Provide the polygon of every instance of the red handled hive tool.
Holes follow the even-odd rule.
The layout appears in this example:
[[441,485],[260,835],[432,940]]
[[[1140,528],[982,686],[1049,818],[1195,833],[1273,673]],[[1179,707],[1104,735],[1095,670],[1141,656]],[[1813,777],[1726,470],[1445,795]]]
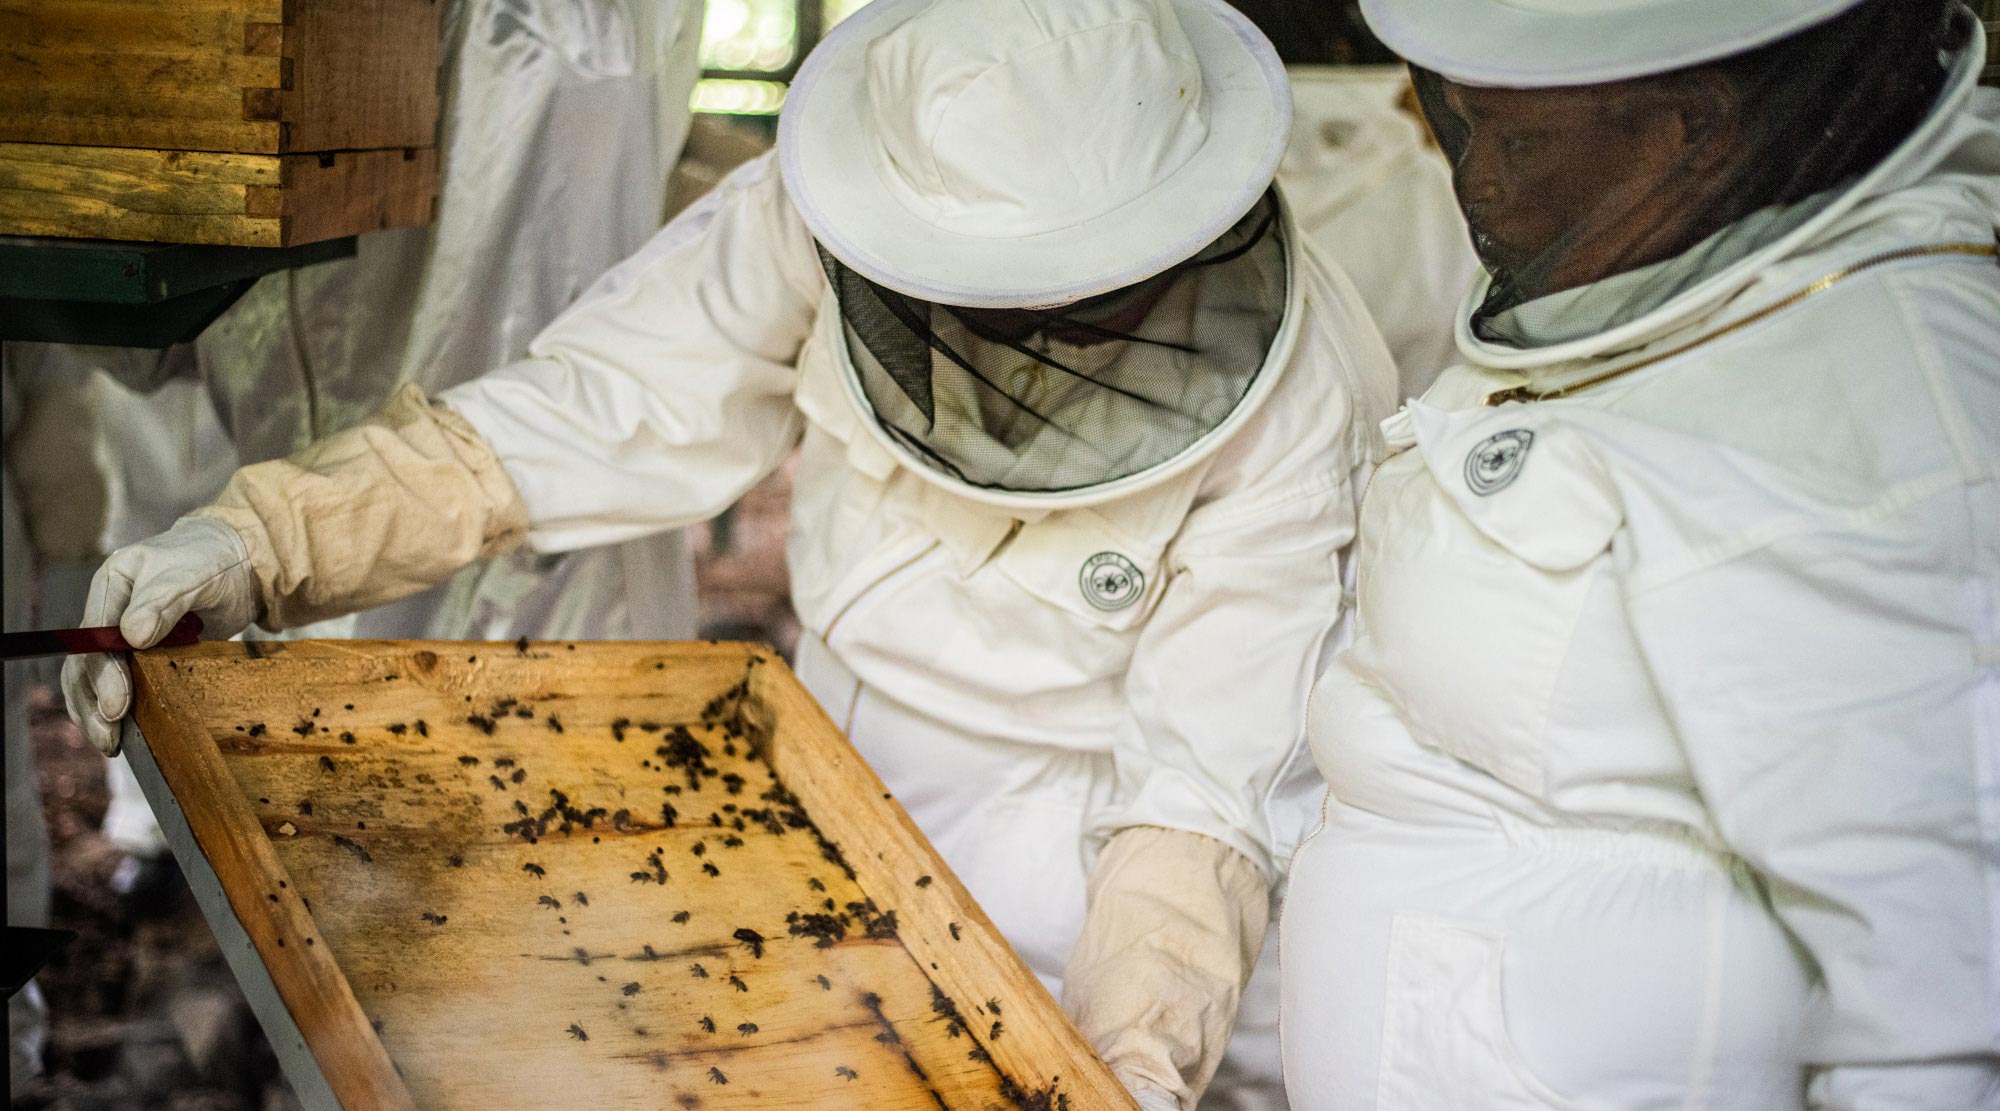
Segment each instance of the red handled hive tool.
[[[127,652],[134,650],[122,636],[117,625],[83,628],[35,631],[0,634],[0,659],[12,660],[46,656],[91,653]],[[178,646],[196,643],[203,626],[200,617],[189,613],[179,620],[155,647]]]

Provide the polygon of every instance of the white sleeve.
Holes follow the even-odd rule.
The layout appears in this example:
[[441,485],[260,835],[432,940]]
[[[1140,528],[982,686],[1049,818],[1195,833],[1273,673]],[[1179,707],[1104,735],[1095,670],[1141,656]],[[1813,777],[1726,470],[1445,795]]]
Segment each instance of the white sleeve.
[[[1304,725],[1307,696],[1342,607],[1341,561],[1354,535],[1357,487],[1373,430],[1338,372],[1343,350],[1319,348],[1314,357],[1332,365],[1294,365],[1258,417],[1239,431],[1204,480],[1204,490],[1162,556],[1166,587],[1141,632],[1126,674],[1126,719],[1114,742],[1115,796],[1090,822],[1094,842],[1131,826],[1153,826],[1205,835],[1245,855],[1270,882],[1284,867],[1320,792],[1295,789],[1312,772]],[[1390,378],[1385,361],[1376,369],[1384,383]]]
[[1626,599],[1635,631],[1708,808],[1726,843],[1763,877],[1774,912],[1812,961],[1821,980],[1807,1024],[1811,1106],[1819,1111],[1926,1111],[2000,1107],[2000,976],[1996,975],[1995,918],[2000,909],[2000,692],[1991,628],[2000,581],[1963,482],[1881,504],[1810,532],[1795,531],[1716,564],[1633,590]]
[[613,543],[706,519],[726,508],[777,465],[799,438],[803,422],[792,402],[796,357],[815,320],[823,284],[812,241],[783,189],[774,159],[766,155],[740,168],[653,237],[637,254],[610,271],[533,341],[528,358],[443,393],[440,398],[490,442],[529,510],[531,546],[549,552]]
[[1340,561],[1354,534],[1354,456],[1344,445],[1343,396],[1322,390],[1319,405],[1288,406],[1297,420],[1248,426],[1250,467],[1224,461],[1219,493],[1191,511],[1164,557],[1167,586],[1145,623],[1126,674],[1126,718],[1113,743],[1116,789],[1109,805],[1090,815],[1091,840],[1108,839],[1092,868],[1088,911],[1064,981],[1063,1004],[1143,1106],[1194,1106],[1222,1057],[1243,989],[1264,941],[1269,897],[1319,795],[1297,787],[1313,771],[1304,738],[1305,703],[1325,644],[1342,611]]
[[1322,648],[1341,611],[1340,556],[1352,535],[1350,493],[1343,474],[1255,512],[1201,522],[1207,526],[1169,551],[1171,580],[1141,635],[1125,684],[1129,715],[1114,747],[1118,800],[1092,823],[1097,838],[1131,826],[1154,826],[1206,835],[1242,853],[1273,881],[1293,848],[1295,822],[1272,806],[1287,777],[1310,760],[1304,741],[1305,706]]

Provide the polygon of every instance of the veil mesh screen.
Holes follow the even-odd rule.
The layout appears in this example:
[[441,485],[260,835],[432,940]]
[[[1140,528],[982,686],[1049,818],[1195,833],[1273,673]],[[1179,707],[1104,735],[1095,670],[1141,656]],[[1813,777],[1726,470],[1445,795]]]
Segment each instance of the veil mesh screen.
[[819,251],[839,303],[851,365],[880,424],[889,434],[940,471],[978,487],[1013,492],[1073,492],[1141,473],[1179,455],[1229,417],[1263,370],[1288,300],[1285,248],[1275,195],[1267,194],[1244,218],[1195,257],[1143,282],[1083,301],[1048,309],[967,309],[920,300],[877,285]]

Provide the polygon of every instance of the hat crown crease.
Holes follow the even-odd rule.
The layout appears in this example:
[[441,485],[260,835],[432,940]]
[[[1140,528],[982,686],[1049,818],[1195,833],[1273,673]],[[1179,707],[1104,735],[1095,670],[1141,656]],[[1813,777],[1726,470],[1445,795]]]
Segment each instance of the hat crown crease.
[[[1008,6],[1020,20],[960,20],[958,27],[920,28],[921,18],[869,45],[866,86],[881,141],[877,150],[891,192],[905,208],[945,231],[983,238],[1029,237],[1081,224],[1139,198],[1170,176],[1200,149],[1208,133],[1201,72],[1191,43],[1170,8],[1156,0],[1065,6],[1066,19],[1053,26],[1032,2]],[[1092,48],[1107,35],[1116,39],[1121,49]]]

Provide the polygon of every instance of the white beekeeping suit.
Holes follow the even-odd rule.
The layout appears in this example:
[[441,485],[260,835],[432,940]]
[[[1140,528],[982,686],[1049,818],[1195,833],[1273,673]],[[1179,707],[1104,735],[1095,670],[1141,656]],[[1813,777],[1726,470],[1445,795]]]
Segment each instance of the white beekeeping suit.
[[1389,447],[1360,508],[1353,641],[1315,686],[1309,731],[1330,791],[1324,824],[1295,857],[1283,928],[1287,1087],[1300,1110],[1989,1111],[2000,1107],[2000,403],[2000,94],[1977,87],[1986,36],[1955,0],[1664,0],[1618,5],[1527,5],[1505,0],[1367,0],[1370,22],[1413,66],[1428,119],[1450,153],[1486,268],[1457,323],[1461,361],[1383,427]]
[[[242,469],[216,504],[113,556],[95,583],[92,614],[149,643],[158,620],[194,609],[216,628],[294,624],[420,589],[470,560],[521,545],[549,553],[626,540],[714,516],[798,449],[788,560],[801,623],[800,676],[1147,1109],[1193,1108],[1222,1057],[1243,988],[1264,947],[1270,893],[1317,806],[1301,744],[1305,688],[1336,621],[1353,505],[1394,386],[1392,364],[1350,284],[1299,233],[1273,177],[1288,135],[1289,96],[1279,59],[1253,26],[1219,0],[877,0],[838,26],[806,62],[787,99],[776,155],[750,162],[685,212],[534,340],[526,357],[431,400],[409,387],[378,417],[283,460]],[[114,748],[130,685],[118,660],[96,657],[65,668],[72,708],[94,742]],[[1269,1089],[1274,1078],[1246,1067],[1228,1081]]]
[[1411,110],[1411,89],[1406,69],[1399,65],[1295,65],[1287,65],[1294,101],[1292,138],[1277,176],[1294,206],[1298,226],[1349,276],[1380,330],[1398,367],[1401,398],[1420,396],[1440,371],[1457,359],[1453,337],[1456,312],[1479,267],[1452,191],[1450,169]]
[[[28,731],[26,666],[19,662],[4,663],[4,693],[0,693],[0,713],[4,713],[6,858],[6,892],[9,923],[41,928],[48,924],[50,877],[48,842],[37,790],[32,747]],[[21,402],[12,365],[0,365],[0,547],[0,574],[5,576],[0,592],[0,617],[7,632],[29,628],[34,549],[5,458],[20,419]],[[41,1054],[47,1031],[46,1009],[38,986],[32,981],[7,1000],[11,1086],[10,1100],[41,1071]]]

